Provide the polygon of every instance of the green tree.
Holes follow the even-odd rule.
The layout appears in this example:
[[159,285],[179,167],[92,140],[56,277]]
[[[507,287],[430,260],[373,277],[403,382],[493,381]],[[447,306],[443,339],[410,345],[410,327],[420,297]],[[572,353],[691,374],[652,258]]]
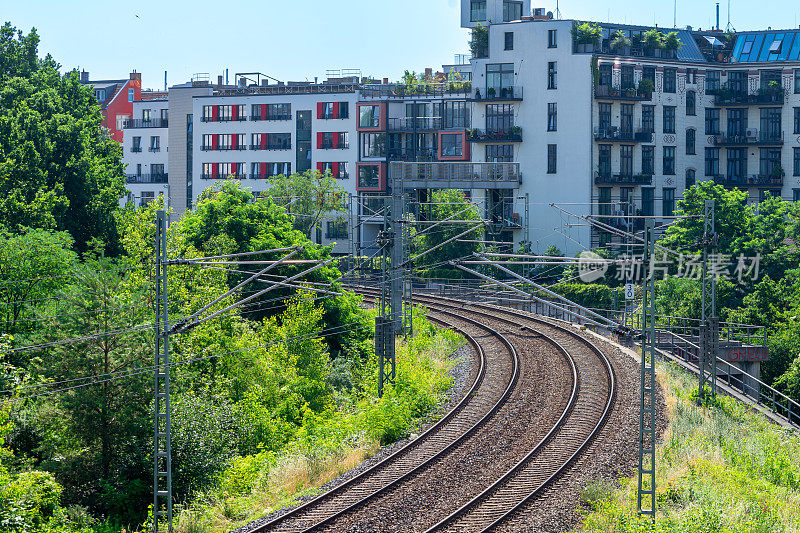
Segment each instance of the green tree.
[[116,253],[118,238],[113,221],[113,214],[125,189],[121,159],[121,148],[101,125],[102,118],[100,109],[89,88],[81,86],[75,71],[62,76],[58,71],[59,66],[49,55],[42,59],[37,59],[39,37],[34,29],[27,36],[6,22],[0,29],[0,170],[0,226],[14,231],[23,226],[69,231],[79,251],[86,250],[90,239],[99,238],[108,243],[110,251]]
[[335,218],[341,216],[341,212],[345,209],[345,192],[336,179],[329,172],[322,174],[316,171],[307,171],[303,173],[296,173],[287,177],[282,175],[272,179],[269,188],[266,193],[276,204],[281,206],[294,217],[294,227],[310,239],[314,239],[313,232],[323,218]]

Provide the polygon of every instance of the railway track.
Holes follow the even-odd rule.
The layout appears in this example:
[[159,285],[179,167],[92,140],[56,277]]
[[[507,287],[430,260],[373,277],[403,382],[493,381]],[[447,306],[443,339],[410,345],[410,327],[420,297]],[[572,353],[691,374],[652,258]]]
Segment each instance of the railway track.
[[[502,524],[524,507],[534,504],[552,482],[561,476],[594,438],[607,419],[614,400],[615,379],[613,369],[607,357],[596,346],[563,326],[502,308],[420,296],[417,301],[427,306],[431,320],[461,332],[477,352],[479,363],[472,386],[453,410],[416,439],[364,472],[310,501],[251,530],[291,532],[347,529],[355,510],[369,515],[369,506],[381,502],[389,506],[405,491],[420,490],[414,478],[442,476],[470,454],[469,448],[487,437],[489,426],[507,424],[510,416],[525,415],[539,427],[507,438],[517,449],[496,466],[485,466],[491,473],[491,477],[464,489],[464,495],[441,507],[435,505],[425,517],[423,524],[435,524],[427,531],[488,531]],[[530,352],[548,345],[549,353],[558,355],[561,375],[555,380],[559,385],[547,407],[536,413],[526,398],[535,385],[534,376],[520,378],[520,367],[534,365],[525,362],[515,344]],[[359,288],[367,298],[377,295],[373,289]]]

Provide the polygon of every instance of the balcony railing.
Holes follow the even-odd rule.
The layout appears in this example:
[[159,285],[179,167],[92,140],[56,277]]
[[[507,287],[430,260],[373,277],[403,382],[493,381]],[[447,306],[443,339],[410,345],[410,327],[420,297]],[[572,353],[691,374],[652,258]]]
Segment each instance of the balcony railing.
[[761,88],[756,94],[738,93],[734,93],[728,90],[722,89],[715,91],[715,106],[759,105],[771,104],[778,105],[783,105],[784,101],[784,88]]
[[634,87],[624,89],[607,85],[599,85],[595,87],[595,97],[598,98],[615,100],[636,101],[648,101],[652,99],[652,93],[640,93]]
[[391,98],[424,97],[462,96],[465,98],[469,97],[472,89],[472,84],[468,81],[462,81],[458,82],[453,82],[409,85],[403,84],[366,84],[361,86],[361,96],[365,98]]
[[149,153],[150,152],[160,152],[161,150],[160,146],[152,146],[148,148]]
[[405,189],[417,189],[421,188],[436,189],[513,189],[518,188],[521,181],[519,163],[487,163],[455,162],[402,162],[396,161],[389,164],[390,183],[399,184]]
[[218,117],[214,118],[212,115],[211,117],[205,116],[201,117],[201,122],[220,122],[243,121],[247,121],[249,116],[245,115],[240,115],[235,118],[233,117]]
[[520,127],[515,127],[508,130],[482,130],[474,129],[468,131],[467,139],[472,142],[522,142],[522,131]]
[[[285,145],[278,145],[268,144],[264,146],[258,145],[250,145],[249,149],[254,151],[263,150],[273,151],[276,150],[291,150],[291,144]],[[243,145],[238,148],[246,151],[247,147]]]
[[142,150],[141,146],[134,146],[131,148],[131,152],[136,153],[142,152]]
[[226,179],[230,177],[237,179],[247,179],[247,173],[234,174],[236,173],[232,173],[230,174],[202,174],[200,179],[209,179],[213,180],[222,179]]
[[390,118],[388,121],[389,130],[396,131],[409,131],[432,130],[437,130],[442,129],[442,121],[441,117],[408,117],[406,118]]
[[523,98],[523,88],[520,86],[512,86],[508,87],[486,87],[482,93],[480,88],[476,89],[472,100],[480,102],[505,101],[521,101]]
[[422,162],[429,161],[436,161],[437,157],[437,150],[434,148],[422,148],[418,149],[400,148],[388,149],[388,157],[390,161],[410,161],[408,162],[418,161]]
[[633,130],[629,131],[625,130],[620,130],[618,127],[614,126],[615,127],[599,129],[594,134],[595,140],[606,142],[642,142],[649,143],[653,142],[653,132],[641,129]]
[[250,121],[287,121],[292,119],[292,116],[289,114],[279,114],[277,115],[268,115],[264,117],[258,115],[254,115],[250,116]]
[[595,172],[595,185],[650,185],[652,182],[652,175],[646,174],[613,174],[602,172]]
[[784,181],[783,177],[779,176],[763,174],[750,174],[752,175],[739,177],[733,176],[715,176],[714,181],[718,184],[731,188],[747,188],[751,187],[772,188],[782,188]]
[[323,142],[321,148],[322,149],[348,149],[349,147],[349,141],[344,143],[340,142],[336,147],[334,147],[332,142]]
[[168,128],[168,118],[155,118],[153,119],[125,119],[123,122],[123,129],[138,128]]
[[144,184],[155,183],[168,183],[168,173],[156,173],[154,174],[130,174],[126,175],[126,181],[131,184],[138,183]]
[[775,134],[764,132],[759,132],[751,130],[750,135],[716,135],[714,138],[715,145],[722,146],[736,146],[759,145],[782,145],[784,141],[782,132]]

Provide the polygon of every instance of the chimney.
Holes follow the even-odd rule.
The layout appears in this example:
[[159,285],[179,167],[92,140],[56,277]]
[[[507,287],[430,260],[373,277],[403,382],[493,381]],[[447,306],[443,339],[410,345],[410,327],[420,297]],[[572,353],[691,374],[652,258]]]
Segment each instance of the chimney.
[[223,75],[218,75],[218,85],[221,86],[223,85]]
[[385,83],[385,85],[389,83],[389,79],[384,77],[382,81],[384,85]]
[[135,72],[130,73],[129,78],[130,80],[139,82],[139,85],[141,85],[141,73],[138,73],[134,71]]
[[89,72],[84,70],[82,70],[80,74],[80,81],[83,83],[88,83],[89,81]]
[[433,68],[425,68],[425,77],[428,78],[432,77],[433,72],[432,69]]
[[720,29],[720,20],[719,22],[720,11],[719,2],[717,2],[716,5],[716,28],[718,32]]

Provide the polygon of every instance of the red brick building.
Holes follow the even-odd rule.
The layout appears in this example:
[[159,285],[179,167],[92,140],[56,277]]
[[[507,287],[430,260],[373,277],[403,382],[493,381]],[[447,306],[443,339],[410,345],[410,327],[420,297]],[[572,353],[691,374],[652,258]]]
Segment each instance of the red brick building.
[[112,138],[121,144],[123,140],[123,133],[124,121],[131,118],[133,102],[141,98],[141,73],[131,72],[128,79],[114,80],[89,80],[89,72],[81,71],[80,80],[83,85],[93,87],[94,94],[101,106],[103,117],[103,125],[110,130]]

